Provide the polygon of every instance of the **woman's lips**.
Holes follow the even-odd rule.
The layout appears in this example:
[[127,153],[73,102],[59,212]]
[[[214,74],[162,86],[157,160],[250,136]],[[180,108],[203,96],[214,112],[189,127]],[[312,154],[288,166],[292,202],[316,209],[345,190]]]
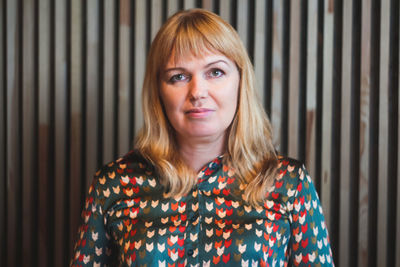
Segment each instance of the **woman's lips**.
[[192,109],[185,111],[185,114],[189,116],[189,117],[196,118],[204,118],[210,115],[210,114],[215,111],[213,109],[203,108],[196,108]]

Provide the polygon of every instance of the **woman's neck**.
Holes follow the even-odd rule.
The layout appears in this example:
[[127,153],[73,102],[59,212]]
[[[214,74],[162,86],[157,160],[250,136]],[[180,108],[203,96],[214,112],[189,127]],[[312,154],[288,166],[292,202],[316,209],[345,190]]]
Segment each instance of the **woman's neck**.
[[199,172],[203,166],[215,158],[221,155],[225,152],[226,148],[225,139],[225,134],[212,138],[208,138],[206,139],[202,138],[198,139],[194,138],[189,139],[185,138],[178,138],[179,151],[181,155],[184,162],[196,172]]

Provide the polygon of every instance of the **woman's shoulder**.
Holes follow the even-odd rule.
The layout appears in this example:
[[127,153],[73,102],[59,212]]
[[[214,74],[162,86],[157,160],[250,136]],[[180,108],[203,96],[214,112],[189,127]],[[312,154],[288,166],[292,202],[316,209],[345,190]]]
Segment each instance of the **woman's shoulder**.
[[277,175],[271,190],[272,195],[278,196],[278,194],[281,196],[287,196],[283,199],[287,199],[295,196],[299,192],[297,192],[300,188],[303,180],[308,179],[308,174],[302,162],[293,158],[288,157],[284,156],[278,156],[278,166]]
[[118,186],[125,187],[130,187],[134,185],[140,185],[142,184],[140,180],[144,180],[149,177],[154,177],[155,170],[152,164],[141,155],[139,151],[135,150],[128,151],[128,153],[121,157],[104,165],[96,172],[94,177],[93,186],[103,188],[114,188]]
[[279,155],[278,158],[278,173],[282,176],[289,173],[292,177],[293,176],[298,173],[304,171],[305,168],[303,163],[300,161],[296,159],[285,156]]

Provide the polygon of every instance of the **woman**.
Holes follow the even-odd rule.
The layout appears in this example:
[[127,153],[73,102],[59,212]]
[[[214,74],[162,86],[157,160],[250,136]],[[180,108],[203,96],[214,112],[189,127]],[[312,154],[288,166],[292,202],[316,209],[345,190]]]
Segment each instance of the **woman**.
[[105,166],[97,172],[90,190],[83,213],[84,222],[79,231],[79,237],[75,247],[73,266],[240,266],[333,265],[328,235],[319,201],[311,179],[302,165],[294,160],[277,156],[273,147],[270,124],[256,96],[254,72],[245,49],[234,29],[214,13],[196,9],[179,12],[167,20],[156,36],[149,53],[143,89],[144,125],[136,140],[135,149],[122,158]]

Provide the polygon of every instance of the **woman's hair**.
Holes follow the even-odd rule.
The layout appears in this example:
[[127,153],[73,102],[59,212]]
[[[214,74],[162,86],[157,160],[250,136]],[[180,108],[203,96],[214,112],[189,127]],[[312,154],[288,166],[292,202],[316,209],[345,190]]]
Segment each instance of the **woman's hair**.
[[192,171],[183,161],[179,153],[173,128],[167,118],[160,96],[160,72],[164,69],[172,54],[174,54],[175,60],[188,55],[200,56],[207,52],[219,52],[233,61],[236,65],[240,74],[239,94],[236,114],[228,130],[227,139],[227,150],[223,158],[224,163],[233,168],[238,176],[245,185],[244,197],[250,204],[255,205],[261,204],[274,180],[278,163],[276,154],[272,142],[272,133],[270,123],[256,94],[256,83],[254,71],[246,50],[237,33],[228,23],[214,13],[199,8],[185,11],[181,11],[169,18],[161,28],[153,41],[149,52],[142,93],[144,124],[138,135],[135,143],[137,148],[155,167],[161,178],[161,182],[166,186],[168,195],[183,195],[188,193],[197,182]]

